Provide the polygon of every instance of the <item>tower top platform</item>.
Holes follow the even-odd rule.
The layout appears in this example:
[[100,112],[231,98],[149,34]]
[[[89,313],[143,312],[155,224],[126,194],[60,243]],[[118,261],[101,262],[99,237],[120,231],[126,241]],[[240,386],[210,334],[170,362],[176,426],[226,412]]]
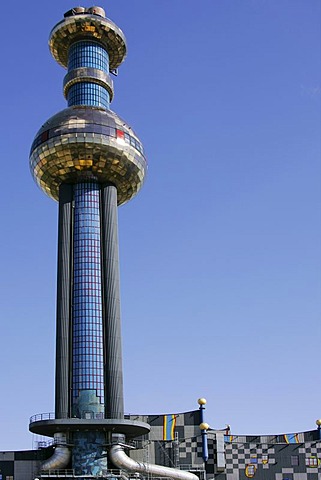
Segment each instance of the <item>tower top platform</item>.
[[126,56],[127,50],[126,39],[122,31],[116,24],[106,17],[103,9],[99,7],[92,7],[88,9],[81,7],[77,7],[65,13],[64,19],[57,24],[51,31],[49,39],[49,46],[52,54],[56,61],[63,67],[67,68],[68,62],[68,51],[71,44],[77,41],[84,40],[95,40],[101,44],[107,50],[109,57],[109,66],[110,70],[116,69],[123,61]]

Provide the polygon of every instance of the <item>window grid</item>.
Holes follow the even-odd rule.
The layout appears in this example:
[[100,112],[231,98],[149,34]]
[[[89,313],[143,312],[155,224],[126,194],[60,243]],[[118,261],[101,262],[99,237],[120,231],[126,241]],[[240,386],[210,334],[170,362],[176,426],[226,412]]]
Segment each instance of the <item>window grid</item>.
[[103,341],[102,310],[101,271],[100,247],[99,186],[93,182],[77,184],[74,188],[74,265],[73,288],[73,401],[74,405],[80,390],[96,390],[102,406],[104,403]]
[[108,91],[100,85],[88,82],[80,82],[82,83],[77,83],[70,88],[68,92],[68,106],[81,105],[96,106],[105,108],[109,108],[110,98]]
[[[93,41],[79,41],[70,46],[68,58],[68,71],[83,67],[99,69],[108,74],[109,74],[109,57],[107,51],[99,44]],[[88,82],[81,82],[74,85],[69,89],[68,96],[68,106],[83,105],[101,107],[109,109],[110,99],[108,91],[103,87],[94,83]]]
[[[119,138],[119,131],[123,135],[123,139],[125,143],[132,146],[137,150],[143,155],[145,154],[142,144],[133,137],[126,133],[118,129],[112,127],[101,125],[95,125],[86,124],[86,133],[95,133],[99,135],[104,135],[109,136],[115,138]],[[41,134],[36,137],[33,143],[31,148],[31,152],[37,147],[49,139],[54,138],[62,134],[61,130],[54,128],[55,129],[50,129],[43,133],[47,134],[45,135]],[[71,121],[70,122],[67,127],[67,129],[62,133],[68,134],[79,133],[79,126]]]
[[299,464],[299,456],[297,455],[291,455],[291,466],[298,466]]
[[80,41],[72,44],[69,51],[68,62],[68,70],[84,67],[92,68],[96,68],[102,70],[106,73],[109,73],[109,57],[107,51],[99,44],[95,42],[91,41]]
[[310,456],[312,457],[307,457],[306,460],[306,466],[311,467],[318,467],[319,461],[318,463],[318,458],[314,456]]

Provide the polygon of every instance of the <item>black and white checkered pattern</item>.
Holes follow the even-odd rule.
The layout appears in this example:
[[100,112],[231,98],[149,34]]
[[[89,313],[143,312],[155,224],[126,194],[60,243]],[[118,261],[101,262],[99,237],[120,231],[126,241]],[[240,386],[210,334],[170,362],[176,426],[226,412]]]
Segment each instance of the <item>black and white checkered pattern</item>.
[[307,442],[299,448],[299,453],[304,454],[307,456],[305,457],[316,456],[320,458],[321,458],[321,443],[319,442]]

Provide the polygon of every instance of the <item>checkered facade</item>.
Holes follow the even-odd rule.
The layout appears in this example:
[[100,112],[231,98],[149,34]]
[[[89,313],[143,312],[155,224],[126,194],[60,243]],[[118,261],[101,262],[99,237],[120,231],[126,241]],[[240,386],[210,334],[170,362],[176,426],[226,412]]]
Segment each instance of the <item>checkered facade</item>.
[[[199,476],[200,480],[246,480],[250,478],[257,480],[321,480],[321,447],[320,432],[316,430],[290,435],[264,436],[225,436],[224,449],[224,456],[225,464],[222,470],[218,470],[217,439],[223,432],[208,431],[208,449],[209,457],[205,466],[202,456],[202,441],[199,426],[199,410],[190,412],[176,414],[175,439],[170,441],[163,441],[163,415],[143,416],[130,416],[130,419],[147,422],[151,425],[151,430],[148,435],[136,439],[136,449],[129,452],[130,457],[141,462],[154,463],[176,468],[190,470]],[[30,480],[35,476],[26,475],[27,470],[34,471],[40,460],[39,455],[45,453],[42,449],[31,452],[1,452],[0,469],[11,476],[13,471],[15,480]],[[22,468],[22,459],[24,476],[19,476],[20,467]],[[254,474],[253,478],[247,475]],[[47,451],[47,456],[52,455]]]
[[[217,462],[217,447],[216,438],[223,433],[208,430],[208,448],[209,458],[205,465],[202,456],[202,439],[199,427],[200,421],[199,410],[176,414],[175,440],[169,441],[163,441],[163,416],[131,416],[131,418],[148,422],[151,426],[151,431],[149,435],[136,441],[138,449],[129,455],[137,460],[160,464],[171,467],[192,470],[202,479],[206,476],[207,480],[246,480],[251,477],[257,480],[321,480],[321,441],[317,430],[290,435],[250,436],[225,436],[224,449],[225,464],[223,469],[218,469]],[[289,440],[296,443],[287,443]]]

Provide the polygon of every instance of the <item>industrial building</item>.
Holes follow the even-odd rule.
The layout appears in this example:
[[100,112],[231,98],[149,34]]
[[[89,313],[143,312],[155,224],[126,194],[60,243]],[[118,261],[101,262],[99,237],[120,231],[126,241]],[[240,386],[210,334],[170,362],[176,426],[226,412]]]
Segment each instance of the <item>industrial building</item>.
[[243,480],[247,478],[262,480],[319,480],[321,469],[320,420],[313,431],[271,435],[250,436],[234,434],[228,426],[221,430],[211,429],[205,420],[206,399],[200,398],[198,408],[189,412],[153,415],[126,415],[124,411],[120,308],[117,207],[127,202],[137,194],[143,184],[147,167],[145,151],[139,138],[128,124],[109,108],[115,92],[112,77],[126,56],[126,39],[121,29],[105,16],[101,7],[77,7],[65,13],[64,17],[51,31],[49,45],[54,59],[67,70],[62,87],[69,106],[45,122],[36,135],[31,147],[30,168],[35,181],[44,192],[59,203],[55,400],[55,412],[31,416],[29,430],[47,440],[39,442],[35,451],[0,452],[0,480],[71,479],[91,479],[170,478],[178,480]]
[[[207,460],[204,462],[204,446],[200,424],[200,409],[188,412],[171,414],[132,416],[127,420],[143,422],[150,425],[150,432],[146,435],[129,440],[127,452],[134,464],[141,468],[138,473],[110,465],[105,476],[93,475],[78,476],[71,463],[63,469],[44,471],[40,469],[47,459],[53,456],[55,444],[49,437],[47,442],[39,442],[36,450],[15,452],[0,452],[0,467],[3,480],[33,480],[37,478],[119,478],[123,480],[131,478],[158,478],[157,474],[150,472],[149,465],[167,467],[171,469],[192,472],[201,480],[209,479],[228,480],[244,480],[251,477],[260,480],[320,480],[321,449],[320,426],[311,431],[287,434],[253,436],[233,434],[228,428],[218,431],[210,429],[206,430],[207,450]],[[35,419],[31,418],[31,426]]]

